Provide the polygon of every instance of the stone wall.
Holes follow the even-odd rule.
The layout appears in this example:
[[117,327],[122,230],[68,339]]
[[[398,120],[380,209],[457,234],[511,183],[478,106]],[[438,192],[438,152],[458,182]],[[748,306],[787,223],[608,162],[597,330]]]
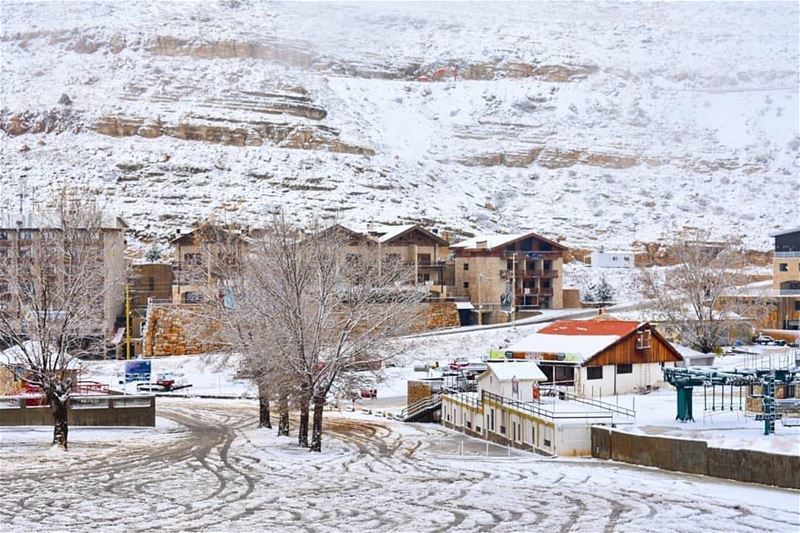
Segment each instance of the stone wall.
[[458,311],[454,302],[430,302],[426,304],[425,317],[425,323],[426,329],[431,330],[456,327],[460,326]]
[[800,469],[800,456],[770,453],[751,450],[739,450],[709,447],[705,441],[630,434],[595,425],[591,430],[592,456],[601,459],[608,459],[669,470],[781,487],[800,489],[800,477],[796,476]]
[[204,312],[202,306],[187,304],[173,304],[169,305],[152,307],[148,314],[146,331],[143,343],[143,355],[147,357],[160,356],[199,354],[217,350],[222,347],[218,338],[220,326]]
[[411,405],[421,400],[432,396],[432,390],[429,383],[421,381],[407,381],[407,404]]

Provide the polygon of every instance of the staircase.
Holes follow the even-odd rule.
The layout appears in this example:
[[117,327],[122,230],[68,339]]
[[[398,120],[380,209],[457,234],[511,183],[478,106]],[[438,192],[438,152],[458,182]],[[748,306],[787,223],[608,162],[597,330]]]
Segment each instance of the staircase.
[[417,401],[403,409],[400,414],[400,418],[405,422],[426,421],[432,421],[433,415],[441,409],[441,394],[435,394],[431,396]]

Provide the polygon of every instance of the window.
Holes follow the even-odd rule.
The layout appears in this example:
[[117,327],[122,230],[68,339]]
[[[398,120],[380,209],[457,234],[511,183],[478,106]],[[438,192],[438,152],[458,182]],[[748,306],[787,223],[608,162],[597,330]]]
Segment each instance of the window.
[[463,282],[463,288],[468,289],[469,287],[469,282]]
[[596,366],[594,367],[587,367],[587,380],[594,380],[603,378],[603,366]]
[[786,263],[779,263],[779,271],[784,272],[788,272],[788,264]]
[[631,261],[630,260],[630,257],[626,256],[625,258],[624,256],[624,261],[627,262]]
[[200,254],[196,253],[184,253],[184,262],[188,265],[201,265],[201,259]]
[[4,241],[8,240],[8,232],[4,230],[3,230],[1,231],[0,232],[0,241]]
[[616,256],[612,256],[612,261],[617,261],[618,259],[618,257]]
[[20,241],[21,240],[32,240],[33,238],[33,232],[30,230],[21,230],[19,234]]
[[794,310],[796,311],[800,311],[800,300],[796,300],[794,303]]
[[632,364],[618,364],[617,367],[617,374],[631,374],[632,372]]
[[464,271],[468,271],[469,269],[469,264],[465,262],[463,265],[463,269]]

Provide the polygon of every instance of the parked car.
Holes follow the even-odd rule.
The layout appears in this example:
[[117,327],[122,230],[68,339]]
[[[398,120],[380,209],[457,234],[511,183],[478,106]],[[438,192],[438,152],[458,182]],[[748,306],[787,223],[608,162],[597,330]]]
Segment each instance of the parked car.
[[362,398],[377,398],[377,389],[361,389],[359,392],[359,396]]
[[455,359],[450,363],[450,368],[453,370],[459,370],[466,367],[470,365],[469,359],[465,357],[459,357]]
[[764,335],[759,335],[754,339],[754,343],[760,345],[783,346],[787,343],[783,340],[776,340],[770,336]]

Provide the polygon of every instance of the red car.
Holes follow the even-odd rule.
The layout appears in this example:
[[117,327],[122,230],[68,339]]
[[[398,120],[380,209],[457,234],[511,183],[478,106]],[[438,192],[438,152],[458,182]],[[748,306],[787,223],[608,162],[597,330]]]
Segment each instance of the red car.
[[377,398],[377,389],[361,389],[359,393],[360,397],[363,398]]

